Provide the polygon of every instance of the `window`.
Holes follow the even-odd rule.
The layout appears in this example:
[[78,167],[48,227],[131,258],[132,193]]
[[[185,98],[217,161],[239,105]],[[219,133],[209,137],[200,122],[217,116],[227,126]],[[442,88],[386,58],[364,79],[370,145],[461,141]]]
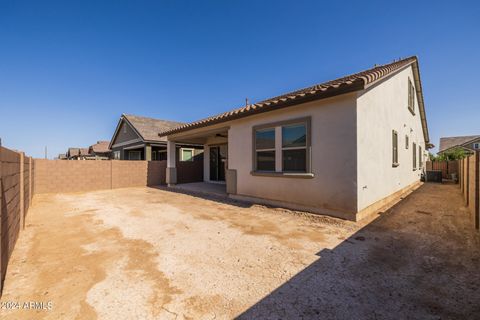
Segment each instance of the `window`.
[[416,145],[414,142],[412,146],[413,156],[413,170],[416,170],[417,161],[416,157],[417,153],[416,149]]
[[194,157],[194,149],[188,148],[181,148],[181,161],[193,161]]
[[157,151],[157,161],[167,160],[167,151],[165,150],[161,150]]
[[412,114],[415,114],[414,104],[415,100],[415,89],[410,79],[408,81],[408,108]]
[[128,152],[129,156],[129,160],[141,160],[141,151],[130,151]]
[[419,168],[420,170],[423,166],[422,148],[423,147],[419,146],[418,157],[419,157],[418,161],[419,159]]
[[392,165],[393,167],[397,167],[399,165],[398,162],[398,133],[394,130],[392,130]]
[[120,151],[114,151],[113,154],[113,159],[118,160],[120,160]]
[[409,147],[409,138],[407,134],[405,137],[405,149],[408,149]]
[[480,149],[480,143],[474,143],[474,149]]
[[307,163],[306,126],[303,122],[302,124],[296,124],[284,126],[282,128],[282,170],[285,172],[307,172]]
[[275,128],[266,128],[268,129],[255,130],[255,160],[256,164],[255,166],[255,170],[260,171],[275,171]]
[[256,172],[273,172],[291,174],[298,174],[305,173],[312,177],[310,165],[310,118],[303,118],[301,119],[289,120],[254,128],[254,166],[253,170]]
[[158,157],[156,157],[157,153],[156,151],[152,151],[152,161],[158,160],[156,158]]

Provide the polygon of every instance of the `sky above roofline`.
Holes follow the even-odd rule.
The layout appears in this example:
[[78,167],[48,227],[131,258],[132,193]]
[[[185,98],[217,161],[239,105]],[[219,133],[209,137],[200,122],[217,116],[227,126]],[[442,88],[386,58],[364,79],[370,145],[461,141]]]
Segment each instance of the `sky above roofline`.
[[458,3],[443,1],[432,3],[408,2],[401,5],[412,10],[398,10],[398,4],[381,1],[358,2],[278,1],[228,1],[192,2],[134,1],[114,2],[16,1],[9,0],[0,2],[0,35],[2,42],[0,53],[0,136],[5,147],[23,150],[36,157],[42,157],[46,145],[50,158],[66,151],[68,147],[87,147],[99,140],[110,140],[122,113],[183,122],[190,122],[243,105],[246,97],[251,103],[370,68],[375,64],[385,64],[401,57],[418,55],[431,142],[438,147],[440,136],[480,135],[476,76],[480,70],[479,63],[480,5],[473,1]]

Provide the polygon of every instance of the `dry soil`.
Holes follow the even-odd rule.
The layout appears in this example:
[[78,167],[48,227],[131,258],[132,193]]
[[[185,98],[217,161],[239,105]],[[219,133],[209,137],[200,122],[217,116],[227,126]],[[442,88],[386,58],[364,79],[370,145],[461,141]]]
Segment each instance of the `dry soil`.
[[[457,186],[427,184],[374,220],[357,223],[285,210],[183,194],[152,188],[133,188],[73,194],[37,195],[27,218],[27,227],[18,240],[8,271],[2,298],[1,317],[7,319],[190,319],[287,319],[291,318],[334,319],[469,319],[480,318],[480,235],[472,229],[468,211],[464,208]],[[24,302],[51,302],[51,310],[25,309]],[[6,302],[19,303],[17,308],[8,310],[4,308]]]

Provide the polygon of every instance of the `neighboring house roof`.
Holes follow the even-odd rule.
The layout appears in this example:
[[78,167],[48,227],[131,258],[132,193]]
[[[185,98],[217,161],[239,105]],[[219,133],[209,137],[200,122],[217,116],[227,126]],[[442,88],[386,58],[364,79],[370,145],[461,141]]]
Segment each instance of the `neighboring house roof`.
[[111,151],[109,148],[109,145],[110,141],[97,141],[97,143],[89,147],[89,152],[92,153],[107,153]]
[[444,137],[440,138],[439,153],[443,152],[454,147],[463,147],[468,144],[478,139],[480,139],[480,135],[473,135],[471,136],[466,136],[448,137]]
[[429,137],[426,119],[422,89],[421,84],[417,57],[414,56],[385,65],[375,67],[371,69],[340,78],[295,91],[279,96],[262,101],[258,103],[252,104],[197,121],[186,124],[162,132],[158,135],[164,136],[189,130],[232,120],[264,112],[272,111],[306,102],[330,97],[346,93],[365,89],[393,74],[411,65],[413,66],[415,84],[423,130],[426,142],[429,143]]
[[80,155],[84,156],[85,155],[89,155],[89,148],[80,148]]
[[132,115],[128,115],[124,114],[124,116],[145,141],[163,141],[167,140],[159,137],[158,133],[164,131],[170,130],[174,128],[184,124],[180,122],[170,121],[145,117]]
[[70,157],[79,156],[80,154],[80,148],[68,148],[67,155]]
[[110,148],[117,135],[119,129],[122,122],[126,121],[143,141],[156,142],[164,142],[168,139],[159,136],[160,132],[166,131],[184,124],[185,123],[180,122],[157,119],[140,116],[123,114],[122,115],[118,123],[112,139],[109,144],[109,148]]

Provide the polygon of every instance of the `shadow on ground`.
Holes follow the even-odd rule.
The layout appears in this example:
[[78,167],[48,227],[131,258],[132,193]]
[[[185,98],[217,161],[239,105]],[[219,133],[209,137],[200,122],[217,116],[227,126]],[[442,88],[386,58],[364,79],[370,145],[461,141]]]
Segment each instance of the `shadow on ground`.
[[195,192],[195,191],[169,187],[165,186],[150,186],[150,188],[153,188],[168,192],[175,193],[183,194],[187,195],[201,199],[218,202],[221,203],[231,205],[242,208],[250,208],[253,204],[249,202],[242,201],[233,199],[228,197],[228,195],[220,195],[212,193],[200,192]]
[[318,253],[319,259],[240,315],[237,319],[439,319],[480,319],[480,236],[472,227],[462,203],[458,187],[454,185],[426,184],[425,185],[365,227],[354,234],[332,250],[323,250]]

